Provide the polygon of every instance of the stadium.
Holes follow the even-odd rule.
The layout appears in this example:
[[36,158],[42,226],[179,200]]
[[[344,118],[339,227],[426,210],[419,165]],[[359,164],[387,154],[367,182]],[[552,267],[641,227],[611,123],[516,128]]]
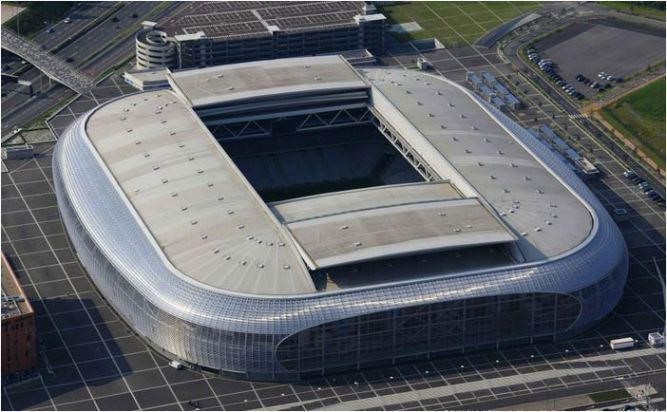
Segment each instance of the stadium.
[[242,63],[167,73],[170,88],[124,96],[101,104],[75,121],[59,140],[52,161],[58,205],[72,243],[98,289],[126,322],[156,350],[193,368],[255,380],[291,380],[461,352],[564,339],[586,330],[607,315],[621,298],[628,271],[628,251],[619,230],[602,205],[558,155],[495,108],[452,81],[423,72],[381,68],[355,69],[340,56],[320,56]]

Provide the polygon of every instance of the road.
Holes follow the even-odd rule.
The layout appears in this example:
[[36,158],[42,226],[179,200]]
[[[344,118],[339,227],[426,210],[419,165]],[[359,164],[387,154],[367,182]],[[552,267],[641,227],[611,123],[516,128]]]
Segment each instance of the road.
[[[549,98],[569,114],[577,117],[572,120],[578,127],[590,135],[598,142],[603,145],[613,154],[619,157],[631,168],[647,179],[658,190],[664,192],[665,188],[664,180],[658,176],[657,172],[635,158],[629,150],[607,134],[607,132],[585,117],[579,117],[580,113],[579,108],[568,99],[564,98],[560,91],[550,82],[542,80],[534,67],[525,63],[519,55],[521,49],[540,33],[526,32],[513,39],[502,48],[502,52],[521,72],[528,73],[531,79],[541,79],[536,81],[542,89],[546,91]],[[557,20],[541,26],[539,31],[542,33],[547,32],[572,21],[572,17],[565,20]]]
[[[129,56],[133,51],[134,43],[133,38],[134,32],[127,30],[143,21],[158,4],[150,2],[130,2],[122,6],[120,10],[58,52],[59,56],[74,59],[71,63],[75,66],[81,67],[91,55],[111,45],[107,42],[111,41],[121,33],[127,32],[126,38],[121,45],[116,45],[105,53],[98,54],[84,71],[95,77],[111,66],[118,63],[116,59]],[[41,93],[31,99],[24,94],[13,94],[3,99],[2,135],[17,125],[22,125],[43,113],[64,97],[62,90],[58,89],[52,89],[47,83],[35,89]],[[33,68],[21,78],[29,78],[32,74],[36,86],[39,82],[40,71]],[[175,4],[159,14],[161,15],[180,4]],[[118,22],[113,21],[114,16],[118,17]]]

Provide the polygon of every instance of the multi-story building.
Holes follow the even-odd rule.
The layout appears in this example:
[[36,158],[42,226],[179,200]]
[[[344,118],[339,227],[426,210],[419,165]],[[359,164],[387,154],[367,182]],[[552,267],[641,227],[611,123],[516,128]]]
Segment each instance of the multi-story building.
[[355,69],[340,56],[320,56],[243,63],[166,73],[171,88],[129,95],[105,103],[82,116],[60,137],[53,156],[54,185],[63,220],[80,260],[103,295],[133,329],[164,355],[194,367],[248,378],[270,380],[290,379],[484,349],[564,339],[590,328],[609,313],[621,297],[628,272],[628,254],[622,235],[603,206],[558,154],[491,105],[450,80],[423,72],[382,68]]
[[384,48],[384,33],[385,17],[376,11],[374,6],[356,1],[324,2],[272,2],[250,1],[246,2],[194,2],[164,23],[145,22],[144,28],[136,34],[136,54],[137,68],[142,69],[165,66],[172,68],[200,67],[239,62],[321,54],[348,50],[367,49],[380,53]]
[[2,288],[2,372],[3,376],[31,369],[36,366],[37,358],[34,311],[27,298],[5,256],[2,253],[2,269],[1,278]]

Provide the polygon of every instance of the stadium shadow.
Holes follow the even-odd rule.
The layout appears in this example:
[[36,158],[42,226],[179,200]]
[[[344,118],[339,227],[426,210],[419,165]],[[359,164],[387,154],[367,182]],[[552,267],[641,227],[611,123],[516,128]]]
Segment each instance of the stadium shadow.
[[[89,393],[96,397],[119,393],[113,388],[122,384],[122,377],[133,372],[126,358],[123,348],[119,346],[114,338],[119,333],[108,328],[104,316],[91,299],[48,298],[41,300],[30,300],[35,310],[38,346],[38,367],[33,379],[5,387],[6,393],[13,409],[18,410],[53,407],[54,404],[65,404],[62,408],[69,409],[66,405],[72,402],[91,401]],[[55,326],[46,315],[46,309],[57,324]],[[3,410],[10,409],[8,404],[3,403]],[[123,331],[127,328],[123,322]],[[90,408],[95,408],[91,402]]]

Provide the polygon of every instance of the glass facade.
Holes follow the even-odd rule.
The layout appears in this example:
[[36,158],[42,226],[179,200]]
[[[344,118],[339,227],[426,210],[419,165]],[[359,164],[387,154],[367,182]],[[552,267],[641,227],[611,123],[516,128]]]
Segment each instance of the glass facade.
[[324,373],[329,370],[356,368],[370,361],[379,360],[387,362],[400,361],[401,357],[428,354],[470,350],[495,346],[520,340],[544,337],[551,339],[564,332],[575,322],[580,313],[580,304],[577,298],[569,295],[542,293],[525,293],[464,299],[402,308],[329,322],[300,332],[285,339],[277,348],[278,361],[285,369],[303,374]]
[[73,124],[61,137],[54,152],[53,171],[57,198],[64,224],[81,261],[101,293],[130,326],[150,344],[171,358],[181,359],[193,366],[259,380],[286,380],[305,375],[366,366],[374,362],[389,363],[413,356],[421,356],[544,339],[560,339],[582,331],[607,315],[621,298],[627,274],[628,259],[626,246],[617,227],[595,197],[565,164],[533,137],[500,114],[493,112],[507,126],[584,200],[594,216],[595,226],[589,239],[568,254],[544,261],[496,268],[458,276],[446,275],[330,292],[290,296],[257,296],[236,294],[199,284],[178,271],[166,260],[96,153],[86,135],[87,114]]

